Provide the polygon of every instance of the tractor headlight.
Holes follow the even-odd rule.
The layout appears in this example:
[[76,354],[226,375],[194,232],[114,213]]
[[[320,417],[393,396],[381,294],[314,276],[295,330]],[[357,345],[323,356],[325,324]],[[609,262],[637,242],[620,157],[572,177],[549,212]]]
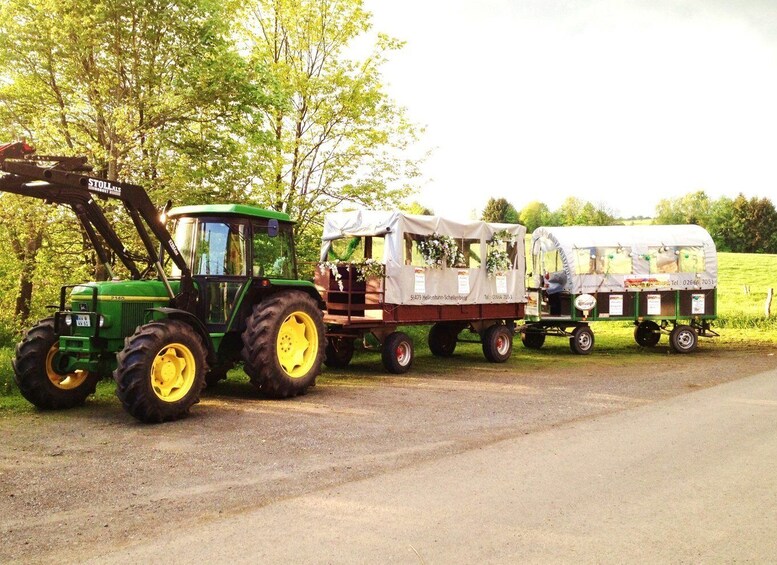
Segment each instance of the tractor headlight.
[[72,315],[68,314],[67,313],[64,317],[64,321],[65,325],[69,327],[72,326]]

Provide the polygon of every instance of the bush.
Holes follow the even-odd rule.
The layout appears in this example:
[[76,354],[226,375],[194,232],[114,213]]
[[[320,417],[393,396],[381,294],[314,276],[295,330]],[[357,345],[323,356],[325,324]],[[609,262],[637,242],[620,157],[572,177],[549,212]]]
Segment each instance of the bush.
[[11,362],[14,352],[13,348],[3,347],[0,350],[0,395],[4,396],[13,394],[16,390],[16,386],[13,377],[13,371]]

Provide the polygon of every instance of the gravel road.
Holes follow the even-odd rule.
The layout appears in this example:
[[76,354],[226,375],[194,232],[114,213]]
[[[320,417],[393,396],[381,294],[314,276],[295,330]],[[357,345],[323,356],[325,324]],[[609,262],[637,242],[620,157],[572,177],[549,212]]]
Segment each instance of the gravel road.
[[[207,393],[186,420],[153,426],[139,424],[123,412],[117,401],[92,401],[82,408],[65,412],[12,415],[0,413],[0,562],[75,563],[96,555],[167,535],[175,541],[190,527],[233,516],[280,501],[490,445],[498,441],[547,430],[562,424],[621,411],[777,367],[775,349],[726,350],[710,346],[684,357],[658,349],[654,352],[638,352],[625,367],[594,354],[578,360],[573,371],[568,363],[551,363],[541,371],[523,369],[518,354],[505,365],[493,365],[474,358],[458,359],[456,371],[426,374],[416,371],[400,377],[383,375],[373,358],[358,359],[348,371],[325,374],[307,396],[287,401],[258,400],[249,384],[228,382]],[[282,533],[268,530],[245,535],[278,535],[279,543],[285,543]]]

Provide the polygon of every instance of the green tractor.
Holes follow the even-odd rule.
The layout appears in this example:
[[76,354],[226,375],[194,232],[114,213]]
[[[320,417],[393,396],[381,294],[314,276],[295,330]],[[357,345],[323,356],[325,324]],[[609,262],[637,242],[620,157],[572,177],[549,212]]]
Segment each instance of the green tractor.
[[[265,396],[283,399],[305,393],[320,372],[325,345],[321,298],[312,283],[297,279],[292,223],[287,215],[246,205],[205,205],[156,210],[143,187],[90,177],[85,158],[39,156],[23,142],[0,146],[0,189],[72,207],[111,280],[63,286],[55,314],[26,331],[13,360],[16,384],[26,399],[41,409],[61,409],[82,405],[101,379],[112,374],[117,386],[116,393],[127,412],[143,422],[171,421],[184,417],[199,399],[202,388],[225,378],[228,370],[240,360],[252,384]],[[111,198],[121,200],[145,248],[145,255],[131,253],[124,245],[96,201]],[[129,273],[128,280],[120,280],[112,274],[118,258]]]

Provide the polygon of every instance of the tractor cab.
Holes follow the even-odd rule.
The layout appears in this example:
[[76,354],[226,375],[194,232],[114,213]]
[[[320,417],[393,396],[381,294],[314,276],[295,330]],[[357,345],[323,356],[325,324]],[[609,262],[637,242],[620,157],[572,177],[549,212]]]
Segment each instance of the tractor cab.
[[[167,213],[174,243],[190,267],[192,277],[199,294],[200,317],[212,331],[224,331],[231,327],[240,300],[252,285],[271,286],[273,280],[296,280],[296,267],[293,240],[293,224],[286,215],[244,205],[204,205],[174,208]],[[171,266],[170,279],[180,278],[183,272],[175,265]]]

